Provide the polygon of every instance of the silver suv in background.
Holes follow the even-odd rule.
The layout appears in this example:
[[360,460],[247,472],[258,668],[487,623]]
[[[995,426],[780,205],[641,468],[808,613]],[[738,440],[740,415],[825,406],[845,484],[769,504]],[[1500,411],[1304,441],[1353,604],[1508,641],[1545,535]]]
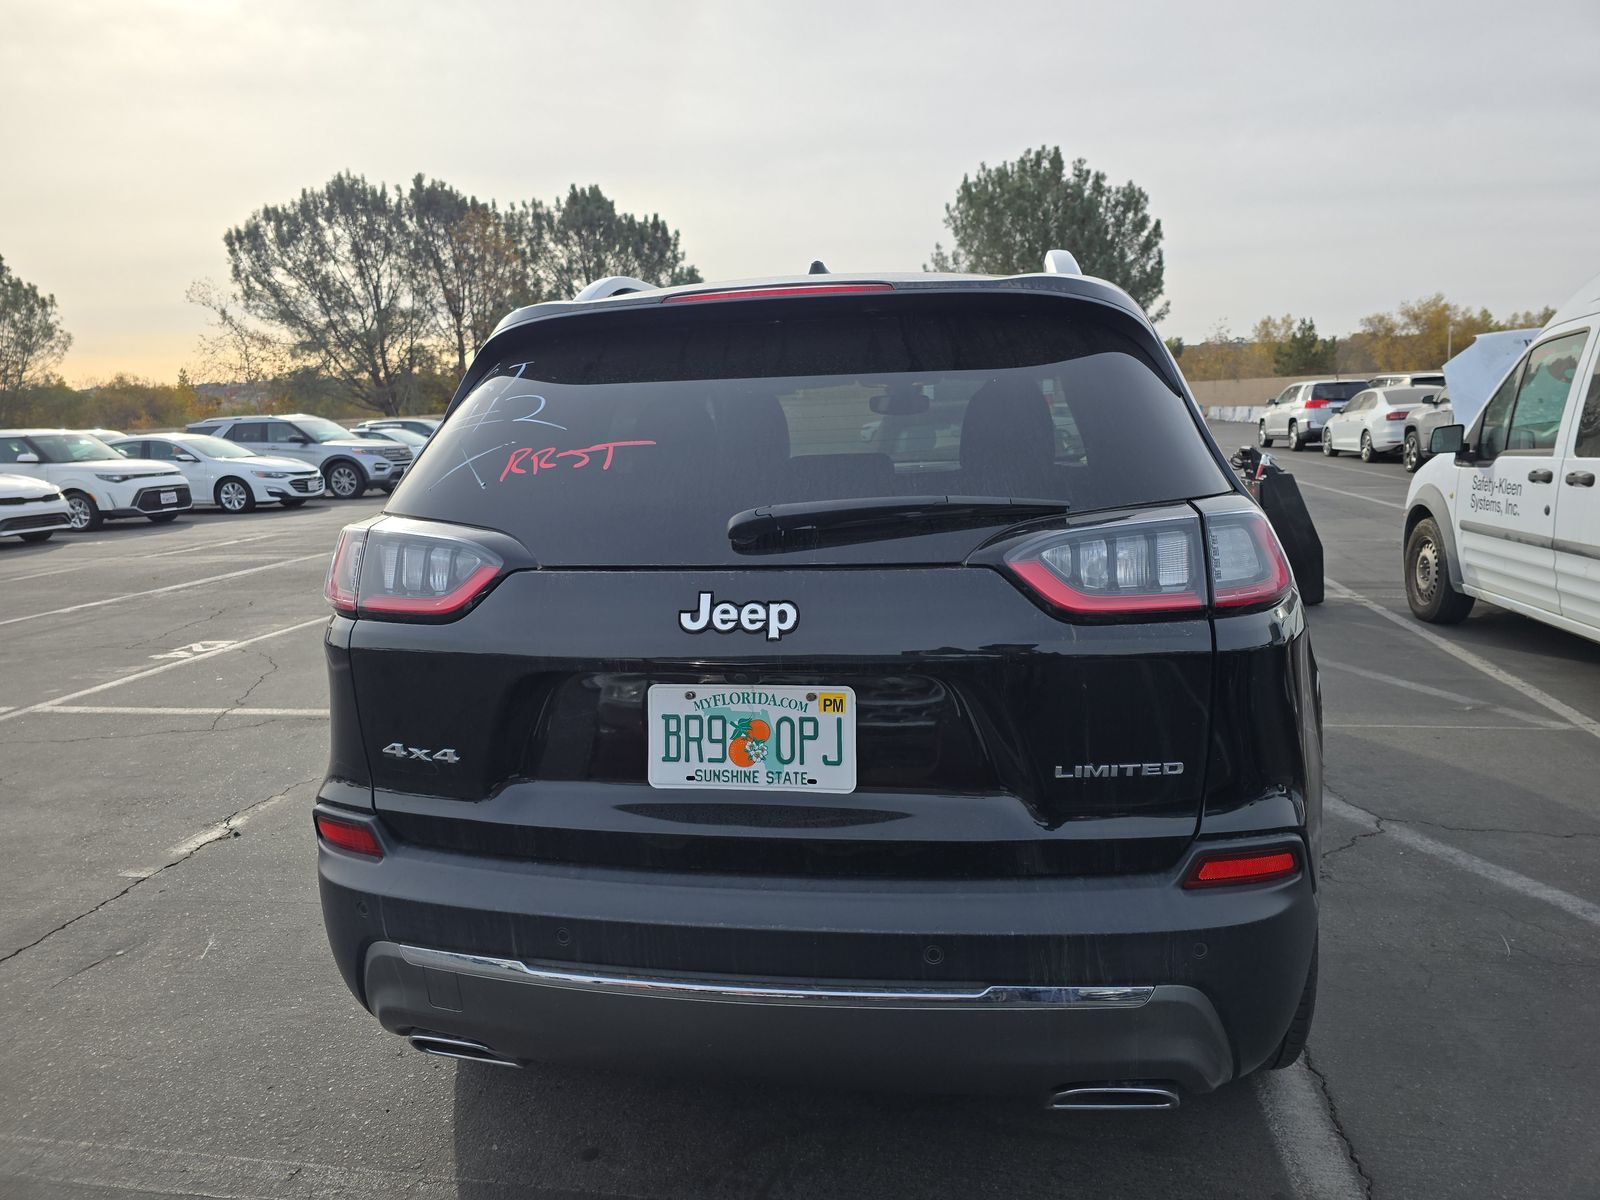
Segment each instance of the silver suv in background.
[[210,434],[238,443],[258,454],[298,459],[313,464],[323,473],[329,495],[337,499],[357,499],[372,485],[391,492],[414,460],[411,449],[396,442],[365,440],[329,419],[307,414],[289,414],[281,416],[246,416],[211,418],[187,425],[188,432]]
[[1300,451],[1309,441],[1320,441],[1323,429],[1329,417],[1341,411],[1350,399],[1369,385],[1365,380],[1342,381],[1329,379],[1308,381],[1291,385],[1270,402],[1258,424],[1258,441],[1261,446],[1270,448],[1277,437],[1286,439],[1291,450]]

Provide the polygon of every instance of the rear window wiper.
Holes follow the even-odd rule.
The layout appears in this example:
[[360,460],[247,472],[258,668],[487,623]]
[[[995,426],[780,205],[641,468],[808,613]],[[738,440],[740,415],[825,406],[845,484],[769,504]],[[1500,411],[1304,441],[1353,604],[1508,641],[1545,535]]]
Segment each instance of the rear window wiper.
[[745,554],[774,553],[921,534],[937,529],[1013,523],[1070,512],[1070,504],[1060,500],[973,496],[925,495],[857,498],[777,504],[745,510],[730,518],[727,531],[733,550]]

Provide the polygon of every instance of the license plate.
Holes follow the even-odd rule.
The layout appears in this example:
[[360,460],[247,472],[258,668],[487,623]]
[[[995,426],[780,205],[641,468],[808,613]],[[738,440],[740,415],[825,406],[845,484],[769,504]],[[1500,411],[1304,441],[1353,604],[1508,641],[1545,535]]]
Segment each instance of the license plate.
[[648,781],[652,787],[850,793],[856,789],[856,699],[849,687],[782,685],[734,686],[700,686],[654,685],[648,690]]
[[175,505],[178,501],[178,495],[176,491],[164,491],[159,494],[159,502],[163,505]]

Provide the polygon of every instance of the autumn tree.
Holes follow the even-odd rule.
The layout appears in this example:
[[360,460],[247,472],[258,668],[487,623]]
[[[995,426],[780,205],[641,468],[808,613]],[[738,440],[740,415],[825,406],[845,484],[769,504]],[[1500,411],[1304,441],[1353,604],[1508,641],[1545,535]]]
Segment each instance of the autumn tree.
[[343,172],[319,189],[306,190],[288,204],[266,206],[223,236],[232,278],[243,313],[280,334],[292,366],[309,367],[343,389],[356,402],[386,414],[400,413],[416,393],[418,378],[435,352],[428,339],[436,331],[429,276],[418,267],[409,200],[402,191]]
[[573,184],[565,197],[547,205],[537,199],[520,205],[515,218],[528,265],[530,300],[570,298],[592,281],[614,275],[631,276],[658,286],[674,286],[702,281],[699,271],[685,260],[678,233],[657,214],[641,217],[621,212],[596,184],[581,189]]
[[0,257],[0,420],[11,421],[21,411],[23,390],[45,382],[51,370],[64,356],[71,343],[71,336],[61,327],[54,295],[39,292],[37,287],[18,278]]
[[945,205],[945,222],[953,242],[950,248],[935,244],[929,270],[1014,274],[1041,270],[1047,252],[1058,247],[1072,252],[1085,274],[1101,277],[1125,289],[1157,322],[1165,317],[1171,305],[1160,302],[1165,280],[1161,221],[1150,218],[1147,193],[1131,181],[1112,187],[1103,172],[1090,170],[1082,157],[1067,167],[1060,147],[1041,147],[993,167],[981,162],[975,176],[963,176],[953,203]]
[[427,181],[418,173],[409,192],[409,206],[417,263],[430,280],[435,325],[453,355],[458,375],[465,372],[469,353],[485,341],[501,318],[514,307],[531,300],[524,249],[517,235],[517,222],[504,216],[495,204],[467,196],[440,180]]

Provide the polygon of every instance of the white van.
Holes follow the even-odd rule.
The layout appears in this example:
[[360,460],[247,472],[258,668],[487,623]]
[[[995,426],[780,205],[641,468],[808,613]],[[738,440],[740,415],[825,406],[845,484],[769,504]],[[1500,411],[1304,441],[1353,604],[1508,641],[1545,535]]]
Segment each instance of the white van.
[[1435,455],[1415,474],[1407,496],[1403,544],[1405,587],[1412,612],[1427,622],[1454,623],[1464,619],[1477,597],[1600,642],[1600,394],[1600,279],[1599,275],[1563,306],[1521,355],[1469,427],[1452,425],[1433,430],[1430,448]]

